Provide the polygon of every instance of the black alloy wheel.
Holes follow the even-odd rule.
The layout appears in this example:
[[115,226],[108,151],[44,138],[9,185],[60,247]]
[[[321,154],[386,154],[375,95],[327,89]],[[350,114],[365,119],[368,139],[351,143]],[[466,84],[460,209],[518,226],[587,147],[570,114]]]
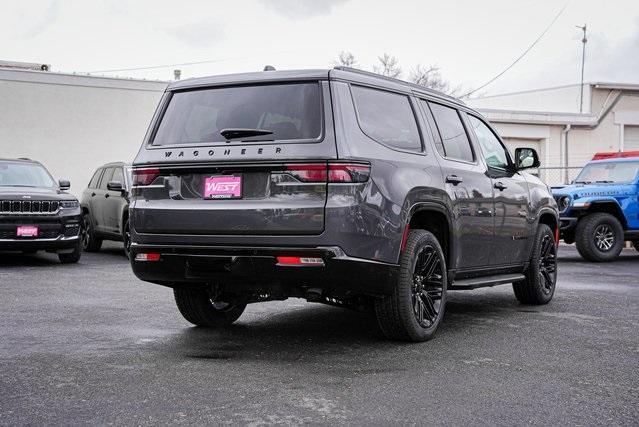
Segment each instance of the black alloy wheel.
[[525,277],[524,279],[512,284],[515,297],[523,304],[539,305],[549,303],[553,297],[555,290],[557,278],[557,245],[555,239],[555,234],[551,228],[545,224],[539,224],[534,238],[532,251],[527,269],[523,272]]
[[130,259],[131,239],[131,235],[129,222],[128,218],[125,222],[123,229],[123,237],[124,251],[127,258]]
[[390,339],[417,342],[427,341],[433,338],[444,316],[448,283],[446,261],[441,245],[434,234],[428,231],[419,229],[409,231],[405,247],[400,256],[399,272],[395,288],[390,295],[375,299],[375,310],[379,326],[384,334]]
[[545,295],[548,295],[553,293],[556,281],[557,269],[557,259],[556,255],[557,249],[553,237],[547,234],[546,233],[543,237],[540,248],[540,254],[538,266],[539,272],[538,277],[540,288]]
[[431,327],[436,321],[441,309],[443,289],[442,261],[436,249],[431,245],[426,245],[420,249],[414,269],[412,294],[413,310],[416,320],[422,327],[427,328]]

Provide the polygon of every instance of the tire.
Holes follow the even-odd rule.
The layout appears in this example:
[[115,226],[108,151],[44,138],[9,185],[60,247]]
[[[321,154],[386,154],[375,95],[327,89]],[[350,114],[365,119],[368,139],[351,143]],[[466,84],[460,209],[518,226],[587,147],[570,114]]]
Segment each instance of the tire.
[[578,224],[576,230],[576,246],[579,253],[584,259],[595,262],[607,262],[615,260],[619,255],[623,247],[624,241],[624,233],[622,225],[617,218],[612,215],[605,213],[593,213],[581,219]]
[[515,296],[520,303],[531,305],[538,305],[547,304],[553,297],[556,285],[557,275],[557,246],[554,239],[554,234],[551,228],[545,224],[539,224],[536,233],[528,268],[523,274],[527,277],[523,280],[512,284]]
[[[180,312],[185,319],[196,326],[218,328],[224,327],[229,325],[236,321],[242,314],[246,307],[246,303],[240,302],[229,303],[217,302],[212,302],[209,292],[205,289],[174,289],[174,295],[177,307]],[[215,304],[228,304],[227,306],[216,308]]]
[[409,234],[405,250],[401,253],[398,280],[391,296],[375,299],[375,310],[379,326],[384,334],[388,339],[416,342],[423,342],[433,338],[444,316],[446,300],[447,278],[446,261],[440,244],[433,234],[424,230],[412,230]]
[[123,240],[125,257],[126,256],[130,261],[130,245],[131,247],[130,229],[129,220],[128,217],[124,224],[122,236]]
[[76,263],[80,260],[82,252],[82,244],[79,239],[75,247],[73,252],[69,253],[61,253],[57,255],[61,263],[65,264]]
[[639,251],[639,240],[636,240],[632,242],[633,246],[634,246],[635,250]]
[[83,217],[82,244],[84,251],[89,252],[98,252],[102,245],[102,239],[98,238],[95,234],[90,214],[86,213]]

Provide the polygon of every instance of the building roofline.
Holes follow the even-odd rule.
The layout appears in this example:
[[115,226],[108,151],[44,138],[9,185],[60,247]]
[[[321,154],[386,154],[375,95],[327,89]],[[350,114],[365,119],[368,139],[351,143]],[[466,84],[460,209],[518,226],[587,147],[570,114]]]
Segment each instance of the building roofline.
[[[547,87],[523,90],[519,91],[507,92],[473,98],[469,98],[472,100],[487,99],[491,98],[509,96],[530,93],[548,91],[572,87],[580,87],[579,82],[574,84],[570,84]],[[630,90],[636,91],[639,90],[639,83],[628,83],[606,82],[584,82],[584,86],[588,86],[600,89],[607,89]]]
[[95,87],[113,89],[137,90],[148,91],[164,91],[164,89],[169,82],[165,81],[114,77],[85,74],[53,72],[0,67],[0,81],[12,81],[39,84],[52,84],[87,87]]

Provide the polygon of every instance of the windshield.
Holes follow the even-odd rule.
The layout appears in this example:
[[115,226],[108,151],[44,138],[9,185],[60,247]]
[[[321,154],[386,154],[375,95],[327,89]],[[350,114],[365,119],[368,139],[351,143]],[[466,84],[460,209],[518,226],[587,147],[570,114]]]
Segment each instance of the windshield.
[[586,165],[575,180],[576,183],[623,183],[633,181],[639,171],[639,162],[620,162],[618,163],[595,163]]
[[45,168],[38,164],[11,162],[0,162],[0,187],[14,186],[23,187],[44,187],[51,188],[57,185]]
[[270,131],[267,133],[246,132],[237,139],[250,141],[289,140],[304,140],[315,139],[320,136],[322,127],[319,83],[307,83],[232,87],[177,92],[173,94],[156,133],[153,144],[161,145],[225,142],[227,138],[220,133],[225,129]]

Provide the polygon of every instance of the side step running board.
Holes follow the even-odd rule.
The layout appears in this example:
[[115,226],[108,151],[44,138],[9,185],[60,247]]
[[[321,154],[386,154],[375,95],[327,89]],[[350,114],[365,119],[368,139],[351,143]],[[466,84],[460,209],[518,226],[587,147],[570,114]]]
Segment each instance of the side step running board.
[[457,280],[447,289],[452,290],[469,290],[482,287],[487,287],[502,284],[511,283],[525,279],[524,274],[499,274],[501,275],[496,275],[473,278]]

